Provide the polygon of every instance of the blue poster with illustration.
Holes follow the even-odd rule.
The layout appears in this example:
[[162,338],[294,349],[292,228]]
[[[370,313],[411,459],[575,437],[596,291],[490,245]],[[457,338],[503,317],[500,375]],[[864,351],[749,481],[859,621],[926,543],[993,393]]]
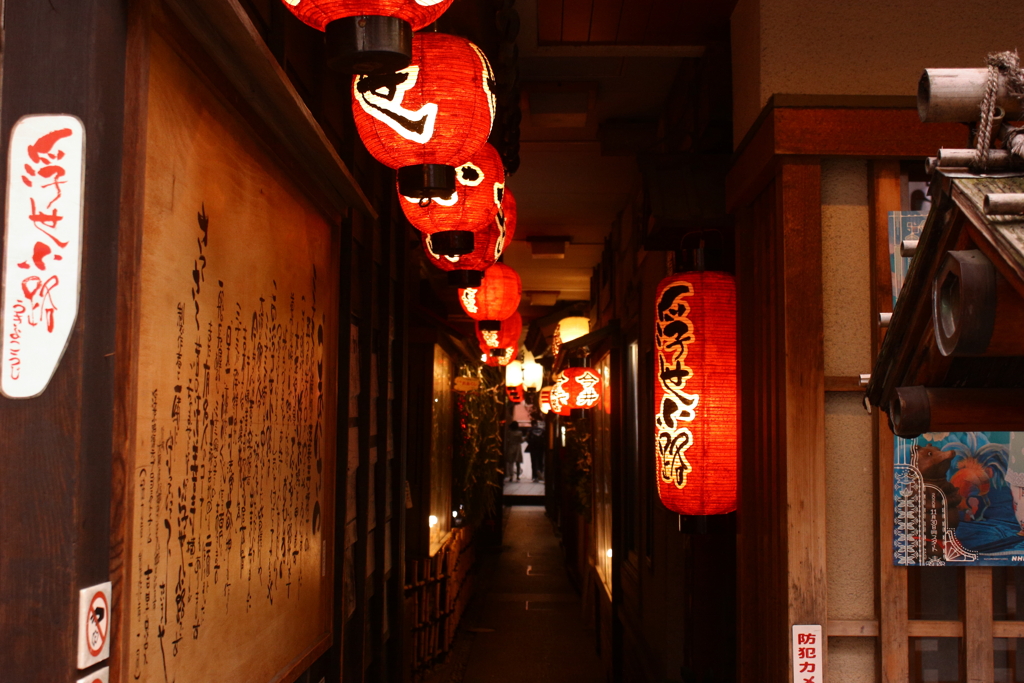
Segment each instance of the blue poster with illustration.
[[[994,432],[940,432],[923,434],[915,439],[894,438],[894,564],[903,566],[986,565],[1024,565],[1024,470],[1024,433]],[[889,238],[894,303],[899,294],[910,260],[898,256],[900,241],[918,239],[927,214],[922,212],[890,212],[889,217]]]

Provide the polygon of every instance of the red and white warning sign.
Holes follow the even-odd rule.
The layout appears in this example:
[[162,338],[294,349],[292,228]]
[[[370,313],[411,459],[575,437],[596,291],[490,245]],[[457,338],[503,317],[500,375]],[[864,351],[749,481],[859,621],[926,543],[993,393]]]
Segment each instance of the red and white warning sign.
[[109,667],[105,667],[76,681],[76,683],[109,683]]
[[[78,636],[78,653],[77,668],[84,669],[109,658],[110,644],[110,630],[111,582],[80,590]],[[87,683],[93,683],[93,679],[86,678]]]

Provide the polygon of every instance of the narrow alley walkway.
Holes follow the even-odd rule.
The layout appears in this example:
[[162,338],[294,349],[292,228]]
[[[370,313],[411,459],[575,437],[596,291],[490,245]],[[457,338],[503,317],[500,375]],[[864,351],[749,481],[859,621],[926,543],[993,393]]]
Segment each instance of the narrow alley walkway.
[[504,546],[499,554],[481,557],[480,590],[465,617],[450,662],[427,680],[433,683],[603,683],[604,675],[595,647],[595,631],[583,621],[580,597],[570,583],[565,569],[563,554],[543,507],[517,506],[506,509]]

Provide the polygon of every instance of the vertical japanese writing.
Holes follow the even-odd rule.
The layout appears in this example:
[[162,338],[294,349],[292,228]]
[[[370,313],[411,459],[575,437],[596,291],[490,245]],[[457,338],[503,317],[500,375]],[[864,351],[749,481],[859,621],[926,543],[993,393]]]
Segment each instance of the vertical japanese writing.
[[79,120],[69,116],[32,116],[20,120],[11,134],[3,289],[2,375],[0,381],[4,394],[15,399],[37,395],[45,388],[63,352],[77,312],[77,301],[84,152],[84,130]]
[[136,466],[136,554],[133,597],[132,674],[136,680],[157,671],[158,680],[174,680],[167,672],[189,642],[202,640],[213,612],[241,616],[298,598],[307,587],[316,589],[320,581],[323,480],[324,377],[324,316],[316,302],[316,268],[306,292],[279,292],[276,281],[248,304],[232,296],[232,283],[218,279],[208,240],[215,221],[203,206],[197,216],[196,254],[191,264],[192,287],[168,314],[176,338],[166,364],[173,369],[174,383],[149,388],[147,449]]

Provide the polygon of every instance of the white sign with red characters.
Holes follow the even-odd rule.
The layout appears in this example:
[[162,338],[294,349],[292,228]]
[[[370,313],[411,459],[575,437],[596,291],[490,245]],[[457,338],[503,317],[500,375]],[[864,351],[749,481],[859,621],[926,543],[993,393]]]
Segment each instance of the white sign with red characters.
[[78,313],[84,187],[85,133],[81,120],[71,115],[34,115],[21,118],[11,132],[8,171],[2,290],[0,393],[9,398],[32,398],[42,393],[50,381],[67,345]]
[[105,667],[79,680],[75,683],[109,683],[109,667]]
[[822,627],[818,625],[793,625],[793,640],[792,640],[794,683],[824,683],[823,664],[823,650]]

